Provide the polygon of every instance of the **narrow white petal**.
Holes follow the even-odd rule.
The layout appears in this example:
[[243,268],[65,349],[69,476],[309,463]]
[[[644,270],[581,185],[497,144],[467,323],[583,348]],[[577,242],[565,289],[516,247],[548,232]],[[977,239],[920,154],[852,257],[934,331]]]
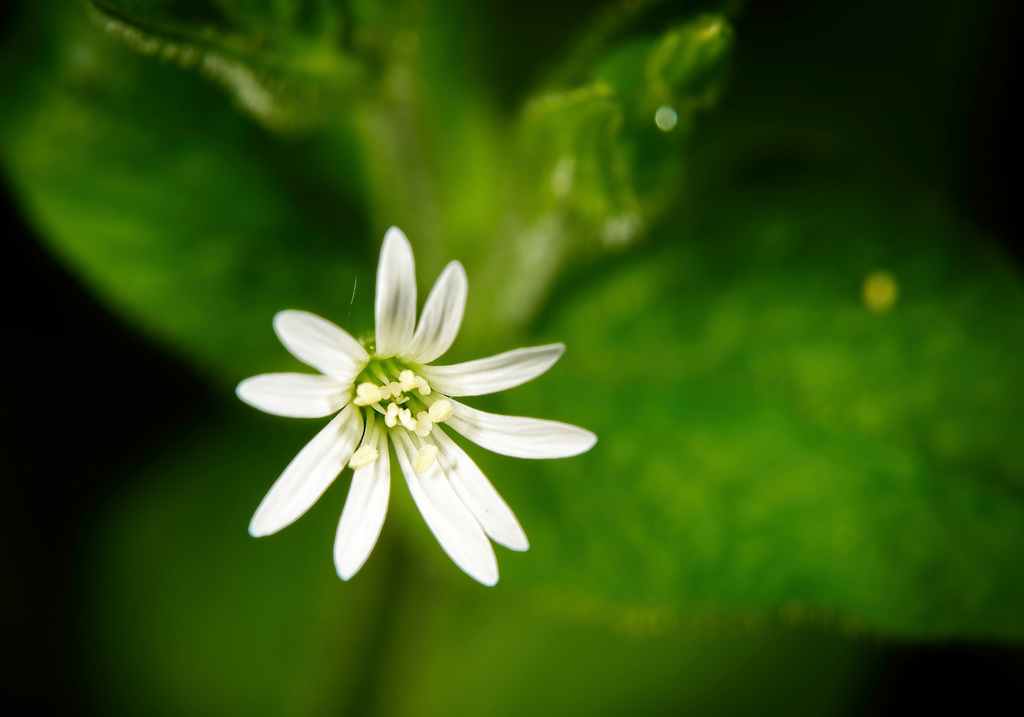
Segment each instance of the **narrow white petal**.
[[431,433],[441,450],[439,458],[453,488],[460,499],[473,514],[489,537],[495,541],[513,550],[524,551],[529,548],[529,543],[519,523],[511,510],[476,464],[454,441],[439,428]]
[[486,413],[452,400],[454,413],[445,423],[470,440],[493,452],[518,458],[561,458],[577,455],[590,449],[597,441],[595,434],[583,428],[559,422],[541,419]]
[[390,459],[388,451],[386,434],[375,425],[369,444],[377,447],[378,457],[374,462],[355,471],[338,527],[334,548],[334,556],[337,572],[342,579],[348,580],[362,567],[376,543],[384,522],[388,506],[390,482]]
[[450,348],[458,333],[463,318],[468,288],[468,284],[464,268],[458,261],[450,262],[436,282],[428,297],[411,343],[402,353],[402,357],[415,362],[428,363],[440,356]]
[[416,309],[416,281],[412,249],[404,234],[396,227],[391,227],[385,235],[378,264],[375,307],[376,354],[382,358],[399,354],[409,345],[414,332]]
[[346,384],[351,384],[369,359],[369,355],[360,343],[344,330],[327,320],[306,311],[286,310],[275,315],[273,324],[276,334],[287,349],[299,360]]
[[535,347],[517,349],[490,357],[447,366],[423,366],[420,371],[432,389],[449,396],[469,396],[482,395],[502,391],[525,383],[544,373],[560,358],[564,351],[564,344],[559,343]]
[[279,373],[275,374],[263,374],[243,380],[235,391],[241,400],[262,411],[276,415],[303,418],[315,418],[330,415],[341,409],[349,400],[351,387],[332,377],[316,374]]
[[363,425],[361,414],[352,405],[348,405],[298,453],[272,487],[261,503],[253,517],[249,527],[250,534],[259,537],[274,533],[293,522],[311,507],[346,465],[362,435]]
[[476,580],[487,586],[496,584],[498,577],[497,563],[491,544],[480,525],[452,488],[441,464],[436,462],[429,470],[421,475],[414,470],[412,463],[417,450],[406,432],[397,430],[393,434],[396,453],[411,494],[425,521],[443,549],[459,567]]

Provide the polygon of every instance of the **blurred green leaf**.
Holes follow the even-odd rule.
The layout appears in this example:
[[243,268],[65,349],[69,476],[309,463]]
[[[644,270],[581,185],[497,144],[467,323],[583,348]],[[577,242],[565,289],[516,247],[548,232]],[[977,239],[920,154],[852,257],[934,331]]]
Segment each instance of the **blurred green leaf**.
[[[0,144],[4,166],[43,237],[112,305],[171,345],[234,380],[292,363],[268,329],[271,315],[282,308],[312,309],[357,332],[368,329],[379,218],[422,230],[416,252],[420,269],[438,269],[456,246],[475,283],[461,346],[511,340],[539,314],[536,341],[566,341],[570,352],[549,377],[480,406],[569,420],[596,430],[602,441],[584,458],[531,465],[474,452],[521,518],[534,546],[529,555],[502,558],[503,581],[533,596],[621,619],[623,615],[819,615],[903,635],[1022,636],[1022,579],[1015,563],[1024,535],[1021,500],[1024,460],[1014,428],[1022,424],[1020,279],[942,213],[874,199],[861,185],[824,186],[820,180],[765,182],[743,192],[719,176],[731,149],[705,159],[686,203],[678,190],[689,123],[667,134],[656,127],[649,110],[669,96],[679,109],[705,106],[719,92],[731,39],[723,19],[708,15],[608,50],[580,85],[535,98],[517,129],[505,131],[473,91],[481,82],[441,28],[462,28],[436,6],[423,14],[388,74],[386,99],[334,116],[328,126],[303,138],[274,136],[236,112],[202,79],[112,43],[75,13],[35,10],[4,50]],[[879,267],[894,276],[900,292],[889,311],[868,311],[861,297],[863,280]],[[187,15],[162,18],[192,34],[223,21],[257,34],[282,18]],[[634,241],[670,205],[656,241],[639,248]],[[421,529],[437,563],[462,580]],[[606,250],[636,248],[601,263]],[[408,508],[405,525],[422,525]]]
[[547,97],[528,108],[524,156],[530,165],[529,174],[549,179],[534,188],[540,193],[535,206],[546,209],[557,202],[577,213],[589,223],[599,224],[606,217],[637,209],[637,204],[632,192],[628,166],[618,134],[623,122],[621,106],[610,86],[600,84],[559,95]]
[[[98,505],[81,541],[83,561],[77,586],[73,642],[81,670],[91,688],[94,709],[103,714],[319,714],[340,702],[350,704],[356,714],[372,671],[365,663],[388,618],[378,607],[389,600],[390,577],[380,571],[358,583],[344,584],[335,576],[330,558],[333,533],[340,510],[324,509],[278,541],[255,541],[245,531],[253,508],[267,488],[265,466],[287,461],[296,441],[301,445],[304,426],[272,426],[238,410],[215,412],[166,444],[133,472],[110,498]],[[313,535],[320,551],[305,550]]]
[[[285,463],[304,440],[313,422],[281,423],[239,407],[221,409],[141,462],[94,512],[81,545],[82,560],[74,624],[75,658],[92,688],[90,710],[104,714],[205,715],[401,715],[577,713],[613,716],[640,709],[649,714],[678,713],[679,709],[728,715],[775,709],[799,715],[844,714],[874,649],[863,642],[809,628],[789,628],[756,621],[721,631],[677,624],[657,625],[641,615],[626,629],[610,629],[604,621],[570,618],[544,601],[524,601],[515,589],[478,587],[447,560],[420,520],[407,524],[432,561],[403,547],[403,525],[391,516],[367,565],[348,583],[335,578],[331,545],[348,482],[344,475],[299,522],[274,537],[255,540],[244,531],[252,511],[273,479],[266,467]],[[393,484],[391,513],[415,510],[400,480]]]
[[[203,72],[228,89],[239,105],[269,126],[284,129],[305,126],[320,120],[330,110],[338,111],[346,99],[356,93],[369,70],[366,58],[356,57],[343,6],[327,0],[261,0],[239,4],[231,0],[171,0],[157,3],[134,0],[88,0],[88,6],[96,22],[112,37],[117,38],[139,52]],[[363,36],[363,45],[370,45],[369,36]]]
[[[524,175],[536,179],[527,185],[532,201],[527,205],[528,217],[555,211],[570,215],[562,231],[579,236],[586,247],[620,248],[636,240],[655,219],[681,183],[682,150],[693,131],[693,117],[697,110],[711,107],[720,92],[731,55],[733,31],[724,15],[703,15],[662,32],[658,37],[633,39],[614,45],[594,67],[590,84],[542,94],[526,106],[521,134]],[[659,127],[655,119],[657,111],[668,112],[673,120]]]
[[[272,314],[287,307],[327,312],[344,324],[346,306],[360,329],[369,311],[376,248],[366,246],[363,188],[346,169],[360,162],[354,129],[338,122],[329,138],[268,141],[267,132],[233,110],[215,88],[176,67],[157,64],[105,39],[80,13],[37,14],[22,29],[18,44],[7,47],[6,108],[0,119],[0,154],[29,214],[56,252],[108,302],[182,353],[196,357],[234,379],[284,358],[269,328]],[[353,305],[349,306],[356,278],[364,280]]]
[[[465,334],[479,345],[527,324],[578,250],[607,252],[636,240],[679,182],[678,157],[688,130],[665,135],[651,120],[626,127],[620,98],[605,83],[536,101],[516,129],[503,128],[474,90],[487,79],[473,72],[459,40],[461,24],[438,6],[396,22],[392,40],[398,44],[378,89],[336,113],[326,125],[300,136],[273,134],[242,117],[203,79],[178,67],[175,58],[142,56],[106,36],[81,13],[58,11],[59,5],[34,5],[3,52],[5,112],[0,119],[0,159],[43,237],[107,301],[180,352],[198,358],[233,381],[247,374],[279,368],[286,359],[266,327],[275,310],[298,307],[322,313],[358,334],[369,330],[374,250],[368,244],[389,224],[399,224],[416,240],[418,264],[428,277],[456,255],[474,272],[474,303],[489,310],[470,317]],[[238,14],[212,2],[119,5],[121,16],[215,40],[277,32],[315,32],[335,24],[326,10],[301,15],[292,4],[253,5]],[[239,43],[275,63],[281,38]],[[385,21],[360,4],[353,16],[369,28]],[[503,151],[509,135],[518,137],[514,152]],[[508,180],[524,189],[510,194]]]
[[711,105],[721,89],[722,78],[730,60],[733,41],[732,30],[726,18],[720,15],[702,15],[688,23],[663,34],[646,59],[647,88],[651,98],[645,109],[650,110],[659,105],[675,105],[688,112],[693,107]]
[[[506,576],[582,601],[599,596],[612,605],[681,610],[702,614],[796,611],[896,634],[1020,638],[1024,635],[1024,575],[1018,568],[1024,536],[1024,447],[1017,437],[1024,420],[1024,379],[1018,365],[1024,350],[1024,295],[1019,278],[991,249],[938,212],[883,204],[843,187],[816,184],[777,191],[760,186],[715,203],[716,187],[706,187],[705,209],[664,228],[660,245],[597,272],[584,285],[553,299],[540,340],[564,339],[569,351],[550,375],[515,391],[497,410],[557,417],[594,429],[601,439],[594,451],[575,459],[525,467],[483,455],[479,459],[519,515],[534,547],[528,561],[506,560]],[[862,300],[862,281],[879,267],[894,276],[900,295],[888,312],[872,313]]]
[[575,620],[511,600],[454,599],[434,599],[419,610],[421,637],[405,644],[388,666],[392,673],[410,676],[405,689],[385,694],[383,714],[484,714],[511,717],[524,714],[651,715],[703,714],[732,715],[766,714],[821,715],[857,714],[853,703],[872,651],[864,642],[814,629],[759,624],[715,630],[676,626],[654,632],[641,625],[631,630],[615,630],[599,623]]

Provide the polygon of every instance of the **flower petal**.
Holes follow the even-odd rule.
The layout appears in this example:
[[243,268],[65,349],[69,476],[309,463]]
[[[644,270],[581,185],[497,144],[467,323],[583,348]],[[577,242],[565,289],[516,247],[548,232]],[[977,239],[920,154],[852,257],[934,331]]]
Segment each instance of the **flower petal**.
[[432,289],[428,297],[411,343],[402,353],[404,359],[422,363],[429,363],[447,351],[455,340],[462,322],[468,289],[468,284],[464,268],[459,262],[453,261],[445,268]]
[[396,227],[391,227],[385,235],[378,264],[375,307],[376,354],[380,357],[387,357],[399,354],[409,345],[414,333],[416,309],[416,281],[412,249],[404,234]]
[[395,443],[396,453],[411,494],[425,521],[443,549],[456,564],[470,576],[485,585],[495,585],[498,579],[497,563],[491,544],[480,525],[454,491],[440,463],[436,461],[429,470],[422,474],[416,472],[412,465],[416,449],[406,431],[396,431],[391,434]]
[[250,534],[259,537],[274,533],[293,522],[311,507],[346,465],[362,435],[363,423],[361,415],[350,403],[297,454],[274,484],[261,503],[253,517],[249,527]]
[[529,543],[519,523],[511,510],[476,464],[450,437],[438,428],[431,433],[440,448],[439,458],[453,488],[458,496],[474,516],[491,539],[513,550],[524,551],[529,548]]
[[452,428],[470,440],[487,449],[499,454],[522,458],[561,458],[577,455],[591,449],[598,439],[592,432],[576,426],[554,421],[516,416],[508,416],[483,412],[452,400],[454,413],[446,422]]
[[282,344],[299,360],[346,384],[351,384],[369,359],[369,355],[360,343],[344,330],[327,320],[306,311],[286,310],[276,314],[274,318],[274,329]]
[[432,389],[449,396],[469,396],[482,395],[502,391],[526,383],[548,370],[563,355],[565,344],[558,343],[542,346],[517,349],[486,358],[447,366],[423,366],[420,371]]
[[235,391],[241,400],[262,411],[281,416],[304,418],[315,418],[330,415],[341,409],[349,400],[351,386],[342,383],[333,377],[316,374],[279,373],[260,375],[243,380]]
[[372,463],[355,470],[338,527],[334,548],[334,558],[337,571],[342,579],[348,580],[360,569],[367,559],[379,536],[384,522],[388,506],[390,483],[390,462],[386,434],[378,426],[374,426],[369,444],[377,447],[379,457]]

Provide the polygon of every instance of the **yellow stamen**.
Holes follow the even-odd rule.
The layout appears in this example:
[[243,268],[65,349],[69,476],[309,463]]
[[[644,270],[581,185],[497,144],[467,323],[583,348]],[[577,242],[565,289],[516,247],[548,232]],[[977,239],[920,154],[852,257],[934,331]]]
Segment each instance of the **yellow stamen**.
[[433,423],[429,417],[429,414],[425,411],[421,411],[417,414],[415,432],[420,436],[425,436],[429,434],[433,427]]
[[384,397],[379,387],[372,383],[368,382],[360,383],[356,390],[356,397],[352,402],[358,406],[367,406],[381,401]]
[[399,372],[399,383],[400,381],[402,391],[410,391],[416,387],[416,377],[412,370],[406,369]]
[[454,411],[453,405],[446,399],[440,399],[431,404],[429,411],[429,418],[435,423],[440,423],[450,418]]
[[413,417],[410,409],[398,409],[398,420],[402,425],[405,428],[410,431],[415,430],[416,422]]
[[421,376],[415,376],[415,385],[421,395],[428,395],[431,393],[431,389],[427,381]]
[[413,461],[413,467],[419,473],[424,473],[432,467],[437,457],[439,450],[435,444],[428,443],[419,449]]
[[349,462],[350,467],[357,469],[372,464],[378,457],[378,449],[373,445],[363,445],[356,450]]

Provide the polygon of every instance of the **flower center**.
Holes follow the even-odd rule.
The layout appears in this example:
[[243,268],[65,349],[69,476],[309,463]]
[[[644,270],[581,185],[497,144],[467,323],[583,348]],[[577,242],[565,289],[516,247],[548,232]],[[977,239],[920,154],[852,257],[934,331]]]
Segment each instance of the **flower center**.
[[[364,409],[364,417],[368,435],[375,419],[374,413],[381,415],[389,431],[404,430],[416,436],[413,440],[418,449],[412,465],[419,472],[427,472],[436,460],[438,449],[433,442],[421,440],[430,434],[435,425],[448,419],[454,410],[451,402],[442,396],[433,395],[428,382],[402,361],[392,357],[384,359],[373,358],[358,376],[356,382],[356,393],[353,404]],[[363,443],[349,462],[355,468],[368,465],[378,458],[378,450],[364,437]]]

